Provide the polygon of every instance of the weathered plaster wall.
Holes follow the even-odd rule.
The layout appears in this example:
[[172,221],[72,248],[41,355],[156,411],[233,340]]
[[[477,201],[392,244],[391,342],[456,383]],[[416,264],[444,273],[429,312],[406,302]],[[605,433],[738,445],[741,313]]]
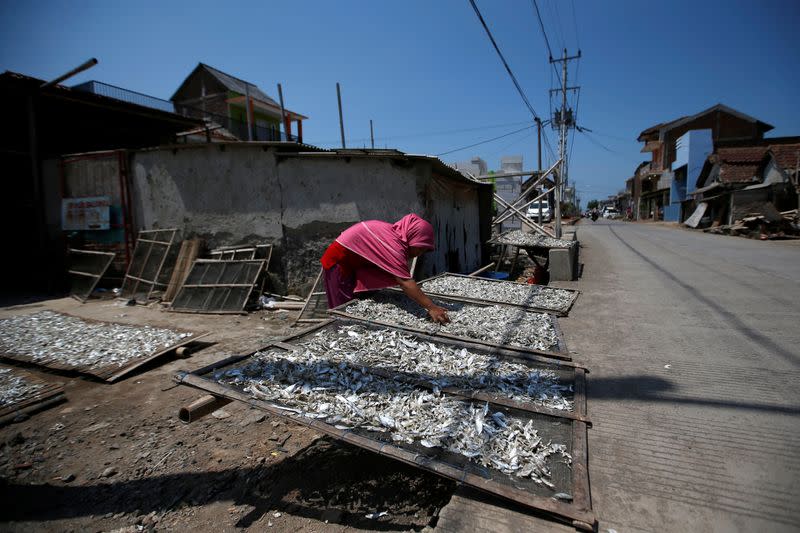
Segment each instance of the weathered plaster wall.
[[462,182],[443,177],[432,178],[432,166],[429,161],[384,157],[348,157],[326,154],[281,154],[276,146],[243,144],[205,145],[135,152],[131,156],[132,180],[137,226],[141,228],[181,227],[184,237],[200,236],[211,246],[265,242],[276,244],[276,249],[270,270],[277,273],[278,289],[301,293],[309,288],[319,269],[319,259],[327,246],[343,229],[360,220],[378,219],[393,221],[412,211],[429,219],[436,229],[437,251],[428,255],[418,268],[418,274],[426,276],[445,270],[463,271],[478,266],[481,260],[481,233],[477,191]]

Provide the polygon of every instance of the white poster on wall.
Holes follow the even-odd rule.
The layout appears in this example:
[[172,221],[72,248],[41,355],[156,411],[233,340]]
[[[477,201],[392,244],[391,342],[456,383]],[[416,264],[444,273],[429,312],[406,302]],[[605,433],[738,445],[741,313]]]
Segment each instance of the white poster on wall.
[[100,196],[98,197],[68,198],[62,198],[62,229],[65,231],[88,230],[106,230],[110,229],[110,212],[111,200],[110,196]]

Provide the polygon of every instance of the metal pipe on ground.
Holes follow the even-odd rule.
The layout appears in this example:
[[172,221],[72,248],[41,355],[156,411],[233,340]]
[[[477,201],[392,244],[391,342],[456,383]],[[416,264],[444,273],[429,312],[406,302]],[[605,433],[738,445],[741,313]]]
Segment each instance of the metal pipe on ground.
[[218,397],[209,394],[201,397],[190,404],[184,407],[179,410],[179,420],[186,424],[196,421],[210,413],[227,405],[232,400],[225,398]]

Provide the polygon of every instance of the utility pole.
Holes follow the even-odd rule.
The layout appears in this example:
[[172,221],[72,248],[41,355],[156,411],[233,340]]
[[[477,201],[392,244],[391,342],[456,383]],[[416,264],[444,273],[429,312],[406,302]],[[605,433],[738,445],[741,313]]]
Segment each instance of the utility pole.
[[562,196],[568,184],[567,167],[567,159],[566,154],[568,130],[575,127],[575,119],[572,108],[567,109],[567,91],[578,90],[579,86],[569,87],[567,81],[568,61],[581,58],[581,50],[574,56],[568,56],[565,48],[561,59],[550,58],[550,63],[562,63],[562,81],[560,89],[551,89],[551,93],[556,92],[561,92],[561,109],[555,112],[552,122],[554,128],[559,127],[559,156],[561,160],[560,168],[556,175],[555,226],[556,238],[561,238],[561,202]]
[[[277,84],[280,106],[281,114],[281,118],[285,134],[286,141],[290,141],[289,132],[289,128],[287,128],[287,123],[282,90],[282,87],[280,83]],[[279,141],[283,140],[280,135],[280,129],[279,127],[278,135]]]
[[537,169],[540,173],[542,169],[541,143],[541,134],[542,124],[541,120],[537,116],[535,120],[537,125],[537,143],[538,165]]
[[[536,117],[535,121],[537,125],[537,146],[538,164],[537,169],[539,173],[539,176],[541,176],[542,165],[541,152],[541,131],[542,125],[540,117]],[[542,200],[540,199],[538,204],[539,206],[538,212],[539,216],[538,220],[539,224],[543,224],[543,215]],[[543,186],[543,189],[547,188]]]
[[250,102],[252,100],[250,99],[249,84],[245,82],[245,94],[246,104],[245,108],[246,112],[246,120],[248,135],[248,141],[253,141],[253,133]]
[[371,148],[374,149],[375,148],[374,144],[374,140],[373,123],[372,119],[370,119],[370,126],[371,144]]
[[346,148],[345,139],[342,108],[341,97],[340,85],[337,81],[336,85],[338,105],[339,115],[340,128],[342,147],[343,149]]

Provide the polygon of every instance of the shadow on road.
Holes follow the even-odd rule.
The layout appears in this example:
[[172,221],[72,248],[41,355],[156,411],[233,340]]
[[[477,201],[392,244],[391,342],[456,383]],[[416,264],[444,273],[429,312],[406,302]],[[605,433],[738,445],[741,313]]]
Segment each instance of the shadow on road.
[[673,404],[683,404],[725,408],[742,409],[792,415],[796,416],[800,415],[800,407],[708,398],[679,396],[670,393],[676,392],[678,387],[669,380],[658,376],[642,374],[622,377],[594,378],[590,375],[587,379],[587,400],[621,400],[651,402],[667,402]]

